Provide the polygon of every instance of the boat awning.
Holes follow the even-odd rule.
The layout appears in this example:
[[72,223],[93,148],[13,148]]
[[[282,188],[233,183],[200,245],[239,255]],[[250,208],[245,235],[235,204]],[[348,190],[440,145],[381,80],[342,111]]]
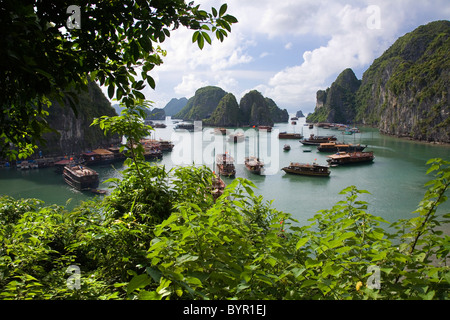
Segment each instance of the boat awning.
[[92,151],[94,154],[98,154],[111,155],[114,153],[106,149],[96,149]]

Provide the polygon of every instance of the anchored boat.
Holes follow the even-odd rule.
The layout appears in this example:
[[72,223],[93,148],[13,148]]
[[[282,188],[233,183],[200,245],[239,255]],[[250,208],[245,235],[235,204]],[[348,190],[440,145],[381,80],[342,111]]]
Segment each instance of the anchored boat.
[[326,177],[330,175],[330,171],[328,166],[322,166],[315,163],[311,164],[293,163],[292,163],[287,167],[282,168],[282,170],[289,174],[302,175],[311,176]]
[[222,176],[232,177],[235,176],[236,172],[234,164],[234,160],[231,156],[226,153],[224,154],[218,154],[216,157],[216,163],[219,170],[219,174]]
[[257,174],[261,174],[264,169],[264,164],[259,158],[254,156],[250,156],[245,158],[245,165],[248,170],[253,173]]
[[329,155],[327,161],[330,165],[341,165],[366,162],[371,162],[374,160],[374,156],[372,151],[369,152],[338,152],[337,154]]
[[63,174],[65,182],[72,187],[80,191],[84,190],[88,190],[97,188],[99,184],[99,180],[98,173],[94,170],[85,166],[77,164],[69,164],[64,167]]

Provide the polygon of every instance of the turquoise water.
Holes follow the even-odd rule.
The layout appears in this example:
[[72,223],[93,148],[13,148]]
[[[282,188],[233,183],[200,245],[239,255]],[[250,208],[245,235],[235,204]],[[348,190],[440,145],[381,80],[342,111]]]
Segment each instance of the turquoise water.
[[[317,211],[330,208],[344,197],[338,193],[346,187],[352,185],[371,193],[360,197],[369,203],[369,212],[382,217],[391,222],[404,218],[409,218],[418,205],[425,192],[424,184],[433,177],[425,175],[428,168],[425,163],[431,158],[442,158],[450,161],[450,147],[416,142],[380,135],[375,128],[362,128],[362,133],[347,136],[329,129],[309,129],[301,119],[296,126],[287,123],[276,124],[271,133],[261,134],[251,128],[238,130],[245,132],[247,137],[243,143],[229,143],[220,136],[214,135],[213,130],[206,128],[199,132],[178,132],[173,130],[174,124],[170,119],[166,120],[167,128],[155,130],[153,137],[172,140],[175,144],[173,151],[165,154],[160,163],[169,168],[179,165],[202,164],[214,168],[214,154],[228,152],[236,159],[237,176],[249,179],[257,186],[256,193],[263,195],[266,200],[273,200],[273,206],[279,210],[290,213],[302,224],[309,224],[308,219],[312,218]],[[302,145],[298,140],[278,140],[278,133],[283,131],[301,133],[307,137],[311,133],[318,135],[336,135],[339,141],[369,145],[365,150],[374,151],[375,159],[373,163],[344,167],[333,167],[329,178],[297,176],[286,174],[280,169],[292,162],[297,162],[326,164],[326,154],[317,152],[315,147]],[[20,171],[13,168],[0,168],[0,194],[10,195],[16,198],[38,198],[49,204],[65,205],[69,201],[71,207],[84,200],[94,198],[93,194],[74,190],[64,183],[61,175],[55,173],[53,168],[37,169],[26,171]],[[245,169],[243,157],[258,154],[266,164],[266,175],[260,176],[252,174]],[[101,182],[113,177],[120,177],[121,164],[116,164],[114,169],[110,166],[94,167],[99,173]],[[439,212],[450,211],[450,204],[446,203]],[[287,152],[282,150],[285,143],[290,144],[291,150]],[[302,149],[312,149],[311,153],[305,153]],[[231,179],[224,178],[225,182],[230,183]],[[101,184],[99,188],[107,188]]]

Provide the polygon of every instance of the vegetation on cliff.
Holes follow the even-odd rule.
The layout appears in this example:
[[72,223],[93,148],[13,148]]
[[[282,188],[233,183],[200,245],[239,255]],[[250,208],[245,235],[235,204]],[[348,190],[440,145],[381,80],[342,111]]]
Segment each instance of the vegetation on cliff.
[[198,89],[195,94],[194,97],[190,98],[184,108],[174,116],[174,118],[181,119],[189,121],[196,121],[205,119],[210,117],[218,105],[220,101],[227,93],[222,89],[218,87],[212,86],[209,86]]
[[317,92],[317,102],[315,111],[307,117],[307,122],[324,122],[347,123],[352,123],[355,117],[357,108],[356,101],[356,93],[361,84],[361,81],[357,79],[352,69],[345,69],[326,91],[321,90]]
[[81,91],[73,95],[76,99],[75,105],[78,115],[75,115],[66,98],[64,105],[54,100],[48,110],[48,115],[47,117],[48,125],[55,130],[43,135],[44,143],[39,144],[39,148],[44,154],[53,154],[57,155],[77,153],[96,148],[100,146],[108,146],[113,143],[117,143],[119,139],[117,136],[110,135],[106,136],[102,134],[100,128],[91,126],[94,118],[105,116],[115,116],[116,112],[97,84],[93,82],[89,82],[87,91]]
[[450,21],[436,21],[420,27],[400,38],[379,58],[375,60],[371,67],[364,73],[361,87],[357,95],[358,107],[356,121],[364,123],[377,125],[382,132],[399,136],[404,136],[420,140],[450,142],[450,134],[448,129],[450,124],[449,93],[450,65]]
[[220,101],[218,105],[212,114],[208,119],[204,119],[203,124],[208,126],[212,126],[231,127],[239,126],[243,123],[242,120],[240,111],[239,106],[235,97],[232,93],[227,93]]
[[350,69],[345,70],[327,91],[321,90],[317,92],[317,102],[315,112],[308,116],[307,122],[341,122],[348,123],[355,122],[377,126],[383,133],[420,140],[440,142],[450,142],[450,134],[448,129],[450,125],[449,92],[450,66],[450,21],[436,21],[420,27],[400,38],[373,63],[364,74],[361,82],[355,78]]
[[263,97],[261,93],[255,90],[249,92],[243,96],[238,104],[234,94],[226,93],[222,88],[211,86],[197,89],[195,96],[191,98],[183,109],[173,117],[189,121],[202,120],[205,125],[214,126],[231,126],[229,127],[268,125],[272,126],[276,122],[284,122],[288,121],[289,117],[287,110],[281,110],[272,99]]

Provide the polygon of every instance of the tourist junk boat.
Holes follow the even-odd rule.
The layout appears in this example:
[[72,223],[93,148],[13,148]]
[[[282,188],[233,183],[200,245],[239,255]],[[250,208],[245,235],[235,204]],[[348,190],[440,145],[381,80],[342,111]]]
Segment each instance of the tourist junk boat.
[[259,127],[258,125],[258,130],[260,130],[270,132],[272,131],[272,127],[271,126],[267,126],[261,125]]
[[244,162],[247,169],[251,172],[256,174],[260,174],[263,172],[264,168],[264,164],[259,158],[254,156],[249,156],[251,157],[246,157]]
[[359,152],[364,150],[367,146],[368,145],[365,146],[358,144],[357,145],[340,143],[336,142],[330,142],[328,143],[321,143],[316,149],[320,152]]
[[368,152],[339,152],[335,154],[327,156],[328,157],[327,162],[331,165],[341,165],[359,163],[367,162],[371,162],[374,160],[374,156],[372,151]]
[[311,164],[293,163],[289,163],[291,164],[287,167],[282,168],[282,170],[289,174],[302,175],[310,176],[327,177],[330,175],[330,171],[328,166],[322,166],[315,163]]
[[181,130],[194,131],[195,127],[194,124],[190,123],[178,123],[174,128],[174,130]]
[[85,190],[89,190],[97,188],[99,184],[99,180],[98,173],[94,170],[83,165],[79,164],[69,164],[64,167],[63,174],[64,179],[67,184],[76,189],[81,191]]
[[334,135],[330,136],[315,136],[313,133],[312,135],[311,133],[310,138],[299,141],[304,145],[319,145],[322,143],[327,143],[332,141],[336,141],[337,139]]
[[241,142],[245,140],[245,135],[243,133],[239,132],[238,133],[232,134],[229,135],[228,140],[230,142],[235,142],[233,143]]
[[214,128],[214,133],[220,135],[226,135],[227,129],[225,128]]
[[301,134],[297,133],[294,133],[280,132],[278,136],[279,139],[301,139],[303,138]]
[[226,153],[224,154],[218,154],[216,157],[216,163],[217,167],[219,170],[219,174],[222,176],[232,177],[235,176],[236,172],[234,164],[234,160],[231,156]]
[[115,161],[115,156],[113,152],[106,149],[96,149],[94,150],[82,153],[81,157],[86,165],[102,165],[109,164]]
[[174,146],[175,145],[171,142],[172,141],[159,139],[160,140],[152,139],[141,139],[140,141],[142,145],[143,143],[144,148],[152,146],[156,147],[157,150],[158,148],[162,151],[172,151]]

